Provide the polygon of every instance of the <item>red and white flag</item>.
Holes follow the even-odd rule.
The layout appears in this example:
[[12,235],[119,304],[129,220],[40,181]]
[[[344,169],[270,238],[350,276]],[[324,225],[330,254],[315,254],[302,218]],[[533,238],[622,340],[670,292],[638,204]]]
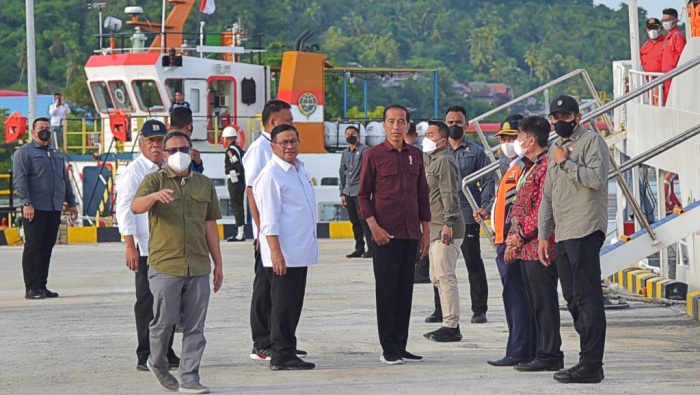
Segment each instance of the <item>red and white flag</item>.
[[200,11],[203,13],[208,14],[212,14],[215,10],[216,9],[214,0],[201,0]]

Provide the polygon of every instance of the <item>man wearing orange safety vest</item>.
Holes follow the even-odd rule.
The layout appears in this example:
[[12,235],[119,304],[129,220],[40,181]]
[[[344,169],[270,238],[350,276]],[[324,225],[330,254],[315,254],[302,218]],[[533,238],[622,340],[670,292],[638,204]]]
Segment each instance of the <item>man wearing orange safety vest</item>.
[[695,37],[700,36],[700,0],[688,0],[687,4],[686,9],[688,16],[688,22],[691,28],[691,37]]
[[[662,57],[661,72],[666,73],[676,68],[677,65],[686,43],[686,39],[680,32],[677,26],[678,22],[678,12],[672,8],[663,9],[663,16],[662,20],[663,26],[667,33],[666,37],[663,44],[663,52]],[[666,103],[671,83],[668,79],[664,84],[664,104]]]
[[663,44],[666,36],[661,31],[661,22],[656,18],[649,18],[646,23],[646,31],[649,37],[649,38],[642,46],[640,50],[640,58],[642,67],[644,72],[661,72],[662,68],[661,66],[663,51]]
[[501,129],[497,135],[500,139],[502,156],[500,163],[508,162],[506,168],[502,169],[503,177],[498,188],[496,198],[491,215],[495,238],[497,253],[496,261],[503,287],[503,300],[509,333],[505,357],[500,359],[487,361],[491,366],[514,366],[522,362],[529,362],[534,358],[536,343],[533,316],[527,297],[527,292],[524,284],[520,261],[507,265],[504,258],[506,236],[510,229],[509,213],[516,194],[516,187],[522,172],[523,164],[515,152],[513,143],[517,136],[519,121],[524,117],[519,114],[514,114],[507,117],[501,125]]

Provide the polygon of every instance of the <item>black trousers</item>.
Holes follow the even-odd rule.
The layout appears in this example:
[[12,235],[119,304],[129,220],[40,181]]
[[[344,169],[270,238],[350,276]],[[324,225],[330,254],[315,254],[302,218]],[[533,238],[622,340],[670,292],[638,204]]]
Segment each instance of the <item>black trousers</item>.
[[427,255],[423,258],[420,257],[421,253],[418,249],[417,251],[416,260],[416,267],[415,269],[416,275],[424,276],[425,277],[429,277],[429,268],[430,266],[429,255]]
[[287,273],[282,276],[276,275],[271,267],[264,270],[270,284],[270,295],[272,304],[270,318],[270,337],[272,353],[271,363],[280,363],[296,358],[296,349],[297,343],[295,334],[299,321],[304,301],[307,273],[307,267],[300,267],[296,268],[287,268]]
[[[138,345],[136,350],[138,363],[145,364],[150,354],[149,325],[153,319],[153,296],[150,290],[148,276],[148,256],[139,256],[139,267],[137,272],[135,272],[135,285],[136,301],[134,305],[134,309],[137,332]],[[171,361],[177,357],[172,347],[174,339],[174,331],[170,335],[169,348],[167,354],[168,361]]]
[[561,350],[560,317],[558,300],[557,283],[558,278],[556,265],[554,261],[549,267],[544,266],[537,260],[523,260],[519,261],[522,271],[522,277],[527,293],[527,298],[534,316],[537,343],[535,359],[548,362],[562,361],[564,356]]
[[244,199],[245,191],[245,187],[244,183],[240,181],[234,184],[227,180],[227,186],[229,194],[231,204],[232,212],[234,216],[237,227],[245,225]]
[[372,234],[366,221],[359,216],[359,202],[357,196],[352,196],[344,195],[346,199],[347,210],[350,221],[352,225],[353,233],[355,241],[355,251],[365,251],[365,240],[367,247],[367,251],[372,254],[373,248]]
[[47,286],[47,282],[52,251],[56,241],[60,224],[61,211],[45,211],[35,210],[34,217],[32,221],[23,218],[23,224],[25,239],[22,260],[23,273],[26,291],[35,290],[45,290]]
[[271,300],[271,287],[269,278],[262,263],[260,252],[254,248],[257,242],[255,239],[253,242],[255,263],[254,268],[255,275],[253,285],[250,315],[250,322],[253,342],[256,349],[260,350],[269,349],[271,344],[270,334],[271,332],[270,321],[270,317],[272,305]]
[[373,258],[373,266],[375,278],[375,291],[377,311],[378,333],[384,356],[399,355],[406,350],[412,302],[415,267],[415,256],[418,245],[418,240],[400,239],[391,239],[388,244],[375,246]]
[[604,353],[606,330],[606,319],[603,302],[599,253],[605,239],[603,231],[597,231],[582,238],[559,241],[556,245],[557,255],[556,262],[563,293],[568,309],[574,320],[574,326],[580,337],[580,362],[586,366],[593,369],[601,367]]
[[503,287],[502,296],[509,333],[505,356],[510,357],[528,359],[533,359],[536,354],[537,339],[535,323],[528,297],[528,292],[524,280],[523,265],[520,260],[506,265],[504,258],[506,244],[498,244],[496,248],[496,262]]
[[[484,263],[481,257],[480,242],[480,224],[466,224],[465,229],[465,236],[460,247],[466,264],[470,286],[471,308],[473,313],[487,313],[488,287],[486,273]],[[439,296],[436,291],[435,296],[435,305],[437,310],[441,312]]]

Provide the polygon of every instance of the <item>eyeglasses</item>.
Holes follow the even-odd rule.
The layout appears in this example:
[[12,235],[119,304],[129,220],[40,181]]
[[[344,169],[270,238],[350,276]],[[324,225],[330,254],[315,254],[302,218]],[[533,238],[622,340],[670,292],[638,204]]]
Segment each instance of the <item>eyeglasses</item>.
[[187,154],[189,154],[191,150],[192,149],[188,146],[183,146],[181,147],[177,147],[165,149],[165,153],[166,151],[169,155],[173,155],[177,153],[177,152],[181,152]]
[[293,139],[291,140],[279,141],[275,141],[274,143],[282,147],[282,148],[295,147],[299,146],[300,142],[301,141],[297,139]]

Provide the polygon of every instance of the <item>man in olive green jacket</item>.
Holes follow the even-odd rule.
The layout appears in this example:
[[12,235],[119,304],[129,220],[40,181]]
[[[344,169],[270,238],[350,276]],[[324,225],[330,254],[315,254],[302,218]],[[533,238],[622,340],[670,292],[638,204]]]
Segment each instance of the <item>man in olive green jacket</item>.
[[459,191],[459,171],[454,156],[446,149],[449,131],[445,123],[437,121],[430,121],[422,145],[428,185],[431,214],[430,231],[430,266],[431,280],[439,293],[443,316],[443,325],[438,330],[424,334],[424,337],[437,342],[449,342],[460,341],[462,337],[459,327],[459,295],[456,274],[456,265],[465,228],[458,195]]

